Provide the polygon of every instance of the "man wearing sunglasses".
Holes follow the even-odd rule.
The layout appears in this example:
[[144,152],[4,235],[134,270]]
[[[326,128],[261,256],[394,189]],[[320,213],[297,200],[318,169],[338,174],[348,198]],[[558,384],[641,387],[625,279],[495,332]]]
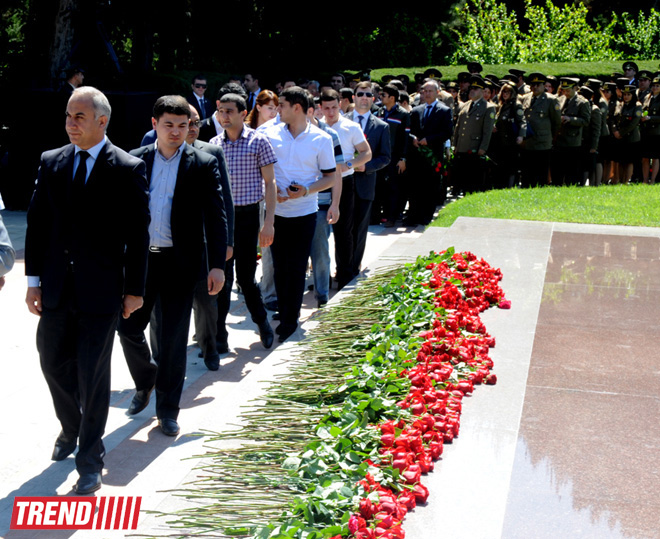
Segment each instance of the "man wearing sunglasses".
[[187,98],[188,102],[195,107],[201,119],[205,119],[212,115],[215,111],[214,103],[204,96],[207,89],[207,80],[205,76],[201,74],[196,74],[191,83],[192,93]]
[[[372,153],[371,159],[365,163],[363,170],[356,169],[353,195],[353,222],[352,231],[353,245],[352,268],[353,276],[357,276],[361,268],[361,264],[365,249],[371,213],[371,209],[375,196],[377,172],[387,166],[391,159],[391,146],[389,130],[389,125],[370,113],[374,102],[374,95],[371,82],[363,81],[356,86],[354,98],[355,109],[350,117],[355,122],[359,124],[363,131]],[[351,194],[342,192],[342,203],[346,195]]]

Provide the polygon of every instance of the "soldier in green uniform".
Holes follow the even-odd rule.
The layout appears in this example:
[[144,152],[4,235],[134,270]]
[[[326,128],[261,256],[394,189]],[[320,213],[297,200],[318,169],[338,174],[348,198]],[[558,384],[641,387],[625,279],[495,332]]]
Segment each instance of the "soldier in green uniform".
[[473,75],[470,82],[469,101],[461,105],[456,121],[452,142],[455,154],[454,166],[452,172],[452,176],[455,186],[467,193],[484,190],[485,182],[485,162],[484,158],[488,149],[495,122],[495,106],[483,98],[484,81],[479,75]]
[[498,96],[498,101],[496,111],[496,120],[489,150],[489,154],[495,162],[494,188],[511,188],[517,183],[516,179],[519,163],[520,147],[522,140],[520,133],[525,125],[525,120],[522,106],[518,100],[515,85],[509,81],[504,81]]
[[591,106],[587,100],[578,93],[579,79],[568,77],[561,77],[562,96],[558,100],[561,113],[561,122],[555,138],[551,168],[552,183],[557,186],[564,185],[582,185],[582,172],[579,166],[583,129],[588,126],[591,120]]
[[655,76],[652,81],[650,93],[646,98],[642,106],[641,129],[642,162],[643,178],[644,183],[654,184],[660,169],[660,77]]
[[609,126],[609,108],[608,101],[605,99],[603,91],[603,83],[597,79],[588,79],[585,85],[593,91],[593,96],[592,100],[595,105],[599,107],[601,124],[596,157],[596,166],[593,176],[590,175],[589,180],[590,186],[599,186],[602,182],[604,173],[607,154],[611,137]]
[[638,84],[637,95],[637,99],[640,103],[644,103],[645,99],[651,92],[651,80],[653,79],[653,75],[650,71],[646,70],[641,70],[637,75]]
[[602,113],[600,108],[594,101],[594,92],[589,86],[584,86],[579,89],[579,95],[585,98],[588,102],[591,108],[591,115],[589,124],[583,128],[582,138],[582,142],[580,150],[581,157],[582,185],[586,185],[587,179],[592,187],[595,183],[598,149],[602,127]]
[[618,164],[618,177],[613,183],[627,183],[631,180],[635,161],[639,158],[640,128],[639,128],[642,116],[642,106],[636,99],[636,86],[627,84],[622,90],[622,101],[617,104],[612,123],[612,131],[615,145],[614,158]]
[[550,162],[550,156],[553,140],[561,122],[561,116],[560,107],[556,97],[546,93],[545,87],[546,77],[540,73],[531,73],[527,80],[531,91],[523,97],[521,102],[523,109],[525,121],[525,125],[521,128],[520,135],[523,139],[521,157],[522,183],[523,187],[533,187],[547,184]]

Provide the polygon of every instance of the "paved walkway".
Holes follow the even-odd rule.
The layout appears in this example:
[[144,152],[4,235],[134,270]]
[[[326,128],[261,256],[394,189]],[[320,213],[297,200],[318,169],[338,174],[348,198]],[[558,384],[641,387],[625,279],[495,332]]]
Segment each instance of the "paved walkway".
[[[448,247],[471,251],[504,271],[503,289],[513,304],[510,311],[492,309],[484,313],[485,326],[498,342],[492,353],[499,384],[480,388],[464,402],[461,433],[425,481],[432,492],[426,507],[418,507],[404,521],[408,539],[426,539],[444,536],[462,539],[533,538],[660,538],[660,355],[652,338],[660,328],[660,229],[595,226],[460,218],[450,229],[433,228],[414,232],[373,227],[369,236],[366,270]],[[113,357],[112,403],[105,441],[108,450],[102,495],[143,496],[143,510],[166,511],[182,507],[186,502],[168,492],[196,478],[198,460],[186,458],[204,452],[202,430],[218,431],[233,427],[242,405],[259,396],[266,381],[286,369],[286,360],[295,346],[295,340],[265,354],[239,300],[230,316],[232,353],[224,357],[218,373],[207,371],[192,345],[189,350],[187,380],[180,418],[182,434],[174,440],[161,435],[155,422],[153,404],[135,418],[124,415],[134,391],[118,342]],[[19,262],[0,294],[0,353],[5,370],[0,389],[0,406],[6,411],[0,434],[0,535],[10,538],[123,537],[125,532],[8,532],[14,496],[68,495],[77,476],[72,458],[56,464],[48,460],[59,429],[39,366],[34,344],[36,321],[24,305],[25,282]],[[173,535],[164,519],[142,512],[137,535]],[[21,217],[2,212],[16,243],[12,221]],[[304,316],[312,314],[313,297],[308,293]]]

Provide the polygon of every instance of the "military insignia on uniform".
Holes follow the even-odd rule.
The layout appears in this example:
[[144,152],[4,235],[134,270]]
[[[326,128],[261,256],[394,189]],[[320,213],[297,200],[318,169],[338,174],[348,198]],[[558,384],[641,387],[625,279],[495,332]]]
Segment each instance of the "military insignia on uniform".
[[636,116],[640,117],[642,116],[642,112],[638,110],[637,112],[636,110]]
[[517,113],[518,116],[522,117],[524,115],[524,111],[522,109],[518,109],[516,113]]
[[559,111],[560,110],[560,106],[558,102],[555,105],[555,110]]
[[494,119],[495,117],[495,115],[492,111],[490,114],[490,119]]

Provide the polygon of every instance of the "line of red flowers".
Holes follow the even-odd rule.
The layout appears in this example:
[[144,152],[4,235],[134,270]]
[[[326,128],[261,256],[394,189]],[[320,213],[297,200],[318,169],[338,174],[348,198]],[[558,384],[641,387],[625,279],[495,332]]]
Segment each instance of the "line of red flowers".
[[[391,466],[399,470],[402,484],[400,491],[396,492],[377,483],[369,472],[360,483],[367,494],[377,492],[378,503],[365,496],[360,502],[359,511],[351,516],[348,524],[350,537],[357,539],[402,539],[406,536],[401,524],[408,511],[427,501],[430,492],[421,482],[422,475],[433,470],[435,461],[442,455],[444,443],[451,443],[459,432],[463,397],[473,391],[475,384],[496,384],[497,378],[491,371],[493,363],[488,355],[489,349],[495,345],[495,339],[488,334],[479,314],[494,304],[507,310],[511,306],[499,285],[502,278],[501,272],[470,252],[454,253],[450,262],[432,263],[426,267],[433,273],[428,283],[423,284],[435,290],[435,306],[444,308],[446,315],[435,318],[433,328],[419,334],[424,340],[415,360],[408,361],[412,366],[399,374],[410,379],[411,387],[407,396],[396,404],[404,409],[410,409],[413,416],[412,423],[387,421],[377,425],[381,433],[381,463],[367,462],[372,466]],[[339,535],[330,539],[342,539]]]

